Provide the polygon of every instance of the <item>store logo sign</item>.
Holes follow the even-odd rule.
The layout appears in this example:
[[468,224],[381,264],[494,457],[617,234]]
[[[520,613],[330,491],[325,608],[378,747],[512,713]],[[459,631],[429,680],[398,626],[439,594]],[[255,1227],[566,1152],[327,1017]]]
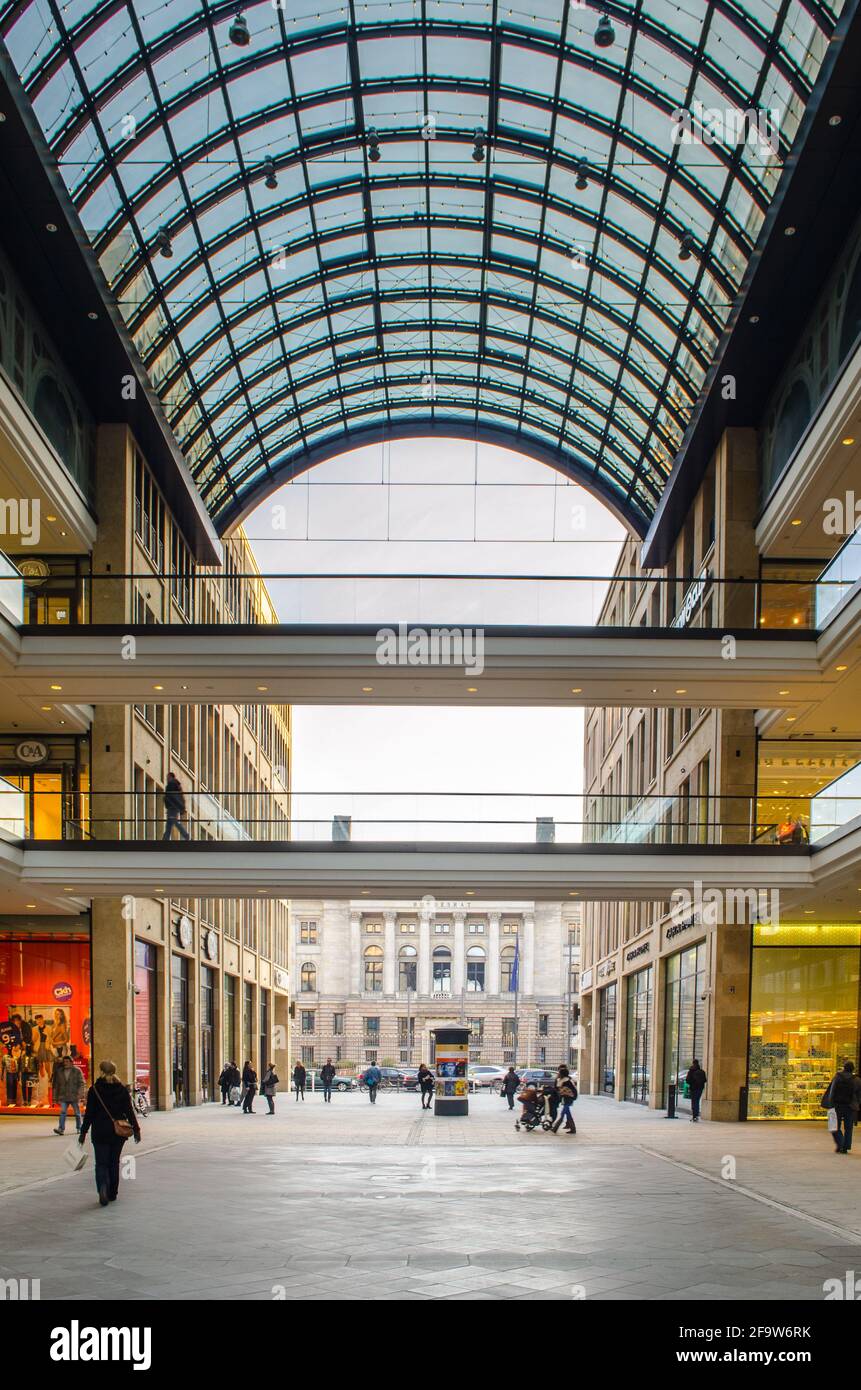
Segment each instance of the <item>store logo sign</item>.
[[53,998],[59,1002],[65,1002],[69,1000],[73,997],[73,988],[71,984],[64,981],[60,981],[55,984],[52,990]]
[[149,1370],[151,1366],[151,1328],[108,1327],[82,1326],[75,1318],[69,1327],[55,1327],[51,1333],[50,1358],[54,1361],[119,1361],[132,1362],[134,1371]]
[[49,755],[48,747],[44,742],[29,740],[18,743],[15,749],[15,757],[18,762],[31,766],[40,764],[46,761]]
[[706,567],[685,593],[680,610],[669,626],[676,629],[681,629],[687,626],[702,601],[709,578],[709,571]]

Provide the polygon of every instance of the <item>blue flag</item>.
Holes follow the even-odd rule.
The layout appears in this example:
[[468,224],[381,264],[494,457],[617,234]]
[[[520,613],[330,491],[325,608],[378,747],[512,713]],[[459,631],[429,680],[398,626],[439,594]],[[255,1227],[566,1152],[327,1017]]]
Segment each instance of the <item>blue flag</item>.
[[519,987],[519,967],[520,963],[519,954],[519,936],[515,942],[515,953],[511,971],[510,984],[510,988],[511,992],[516,992]]

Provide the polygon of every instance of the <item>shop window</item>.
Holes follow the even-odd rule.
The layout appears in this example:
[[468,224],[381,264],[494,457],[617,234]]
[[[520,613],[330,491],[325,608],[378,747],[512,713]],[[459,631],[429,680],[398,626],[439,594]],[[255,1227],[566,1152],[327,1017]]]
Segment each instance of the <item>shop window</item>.
[[627,977],[625,1100],[648,1105],[651,1075],[650,1071],[652,1012],[652,967],[650,966]]
[[694,1059],[704,1062],[705,1020],[704,994],[706,987],[705,960],[705,944],[700,944],[668,957],[665,964],[666,973],[663,1095],[661,1103],[665,1103],[669,1084],[674,1083],[676,1087],[677,1107],[688,1108],[688,1098],[685,1094],[685,1077]]
[[599,992],[599,1075],[598,1082],[600,1093],[615,1095],[617,988],[615,981]]
[[55,1066],[61,1057],[70,1056],[88,1083],[92,1080],[90,951],[89,940],[62,938],[13,938],[0,941],[0,1065],[2,1069],[2,1114],[10,1114],[58,1110],[53,1098],[52,1081]]

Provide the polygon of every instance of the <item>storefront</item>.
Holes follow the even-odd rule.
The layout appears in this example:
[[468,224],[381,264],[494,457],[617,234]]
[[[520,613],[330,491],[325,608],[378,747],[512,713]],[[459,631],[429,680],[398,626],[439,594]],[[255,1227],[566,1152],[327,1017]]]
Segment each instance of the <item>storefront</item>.
[[617,986],[614,981],[599,992],[599,1075],[598,1080],[599,1094],[615,1095],[616,1061]]
[[236,1032],[237,979],[225,972],[223,978],[224,996],[223,1019],[223,1056],[225,1064],[229,1061],[236,1061],[237,1057]]
[[159,1103],[158,1090],[157,957],[156,949],[151,943],[135,940],[135,1083],[145,1090],[151,1108],[157,1108]]
[[650,1097],[653,988],[653,967],[649,965],[626,977],[626,1005],[625,1100],[647,1105]]
[[685,1077],[695,1057],[703,1063],[706,1056],[705,1040],[706,976],[706,945],[704,941],[668,956],[665,961],[665,992],[663,1090],[660,1105],[666,1104],[669,1084],[676,1083],[676,1108],[689,1109],[689,1100],[685,1093]]
[[189,1104],[188,1086],[189,1076],[189,959],[172,952],[171,959],[171,1050],[172,1084],[175,1106],[184,1106]]
[[831,1078],[847,1059],[859,1064],[859,980],[861,976],[861,925],[847,924],[786,924],[754,927],[752,947],[750,1033],[748,1061],[748,1119],[825,1120],[819,1101]]
[[11,834],[25,839],[52,840],[82,837],[89,823],[90,807],[89,740],[85,737],[53,738],[46,740],[44,736],[24,737],[0,737],[0,823]]
[[52,1089],[53,1069],[60,1058],[69,1054],[88,1082],[92,1079],[91,1036],[91,948],[89,931],[62,929],[51,933],[17,930],[10,922],[10,930],[0,930],[0,1063],[2,1067],[1,1114],[24,1115],[41,1111],[56,1112]]
[[201,964],[200,971],[201,978],[200,989],[200,1030],[201,1102],[211,1102],[214,1098],[214,1040],[215,1018],[215,972],[209,967]]
[[244,1062],[249,1061],[253,1067],[253,1036],[254,1014],[254,985],[249,981],[244,981],[243,986],[243,1021],[242,1025],[243,1039],[243,1062],[239,1065],[244,1067]]

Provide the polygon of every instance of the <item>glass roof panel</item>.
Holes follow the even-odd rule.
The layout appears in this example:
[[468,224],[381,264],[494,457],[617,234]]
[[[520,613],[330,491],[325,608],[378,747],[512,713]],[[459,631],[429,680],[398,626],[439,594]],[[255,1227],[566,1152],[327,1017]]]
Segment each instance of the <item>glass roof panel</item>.
[[[615,0],[607,6],[616,35],[607,49],[595,46],[596,7],[548,0],[514,0],[505,10],[485,0],[371,0],[364,4],[246,0],[249,43],[234,43],[235,0],[175,0],[143,7],[104,0],[0,0],[0,29],[52,151],[216,522],[229,527],[282,470],[307,468],[318,446],[407,418],[509,431],[602,494],[636,531],[644,531],[659,500],[674,445],[700,388],[830,40],[839,0]],[[740,124],[770,113],[769,139],[739,137]],[[434,399],[420,391],[426,373],[434,375]]]

